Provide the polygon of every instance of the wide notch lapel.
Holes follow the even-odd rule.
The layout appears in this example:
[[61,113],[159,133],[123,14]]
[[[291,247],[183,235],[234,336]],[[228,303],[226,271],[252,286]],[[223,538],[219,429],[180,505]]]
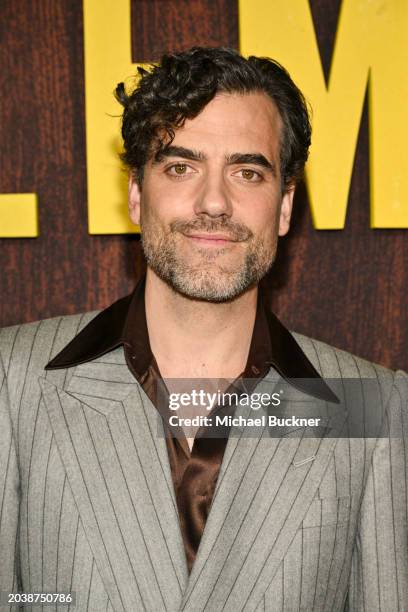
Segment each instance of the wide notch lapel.
[[180,530],[165,440],[158,432],[160,425],[156,411],[146,398],[125,364],[122,347],[115,351],[91,362],[77,366],[61,387],[51,382],[57,375],[61,381],[61,372],[47,372],[47,378],[41,379],[44,399],[61,458],[63,462],[85,531],[110,600],[115,610],[178,610],[187,582],[187,565]]
[[[326,423],[324,432],[330,431],[330,437],[320,437],[321,430],[314,431],[310,428],[291,426],[282,429],[280,437],[271,437],[268,427],[264,429],[262,436],[246,437],[245,430],[233,430],[228,442],[212,506],[183,601],[181,610],[195,612],[203,610],[226,610],[236,612],[240,610],[255,610],[279,566],[315,495],[346,418],[345,412],[335,404],[327,404],[329,418]],[[272,371],[261,383],[255,391],[272,393],[278,388],[280,376]],[[285,413],[289,416],[298,412],[302,407],[299,402],[287,401],[285,405]]]

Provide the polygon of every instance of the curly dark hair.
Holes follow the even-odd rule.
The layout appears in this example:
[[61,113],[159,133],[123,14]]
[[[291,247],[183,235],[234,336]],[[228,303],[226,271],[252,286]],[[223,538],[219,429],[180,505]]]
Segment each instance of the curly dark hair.
[[159,65],[152,65],[149,71],[138,68],[140,79],[136,88],[130,95],[126,93],[124,83],[119,83],[115,92],[117,100],[123,105],[122,134],[124,141],[123,161],[141,185],[144,166],[149,159],[171,143],[176,129],[182,126],[186,120],[196,117],[218,92],[237,93],[264,92],[274,101],[283,122],[280,152],[280,165],[283,191],[301,178],[311,142],[311,129],[308,111],[304,96],[281,65],[273,59],[252,56],[246,59],[234,50],[222,47],[210,48],[194,47],[189,50],[175,54],[164,54]]

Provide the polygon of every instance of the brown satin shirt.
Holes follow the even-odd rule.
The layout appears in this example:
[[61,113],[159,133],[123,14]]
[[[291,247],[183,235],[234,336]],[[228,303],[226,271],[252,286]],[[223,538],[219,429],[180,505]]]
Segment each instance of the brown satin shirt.
[[[156,390],[161,377],[155,358],[151,351],[146,320],[144,297],[145,279],[141,279],[132,294],[116,302],[97,316],[47,365],[46,369],[70,367],[96,358],[123,344],[127,365],[154,405],[158,408]],[[189,572],[194,562],[212,502],[219,472],[227,443],[229,430],[225,429],[225,437],[206,437],[206,428],[199,428],[191,452],[182,430],[178,428],[177,435],[165,426],[168,454]],[[300,348],[290,333],[267,307],[261,291],[259,291],[256,317],[246,367],[233,384],[235,390],[240,389],[250,393],[272,366],[285,378],[307,379],[313,378],[316,384],[314,394],[332,400],[331,392]],[[165,424],[170,413],[168,407],[159,406]],[[243,389],[240,383],[243,379],[247,380]]]

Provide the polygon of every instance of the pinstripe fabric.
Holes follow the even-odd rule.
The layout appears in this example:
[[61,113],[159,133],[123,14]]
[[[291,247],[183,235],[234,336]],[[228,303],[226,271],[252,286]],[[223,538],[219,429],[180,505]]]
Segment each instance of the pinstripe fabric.
[[[93,316],[92,312],[84,316],[63,317],[0,331],[1,366],[0,371],[0,590],[76,591],[78,610],[217,611],[380,611],[408,610],[407,467],[407,376],[401,372],[397,374],[311,339],[293,334],[312,363],[324,377],[369,377],[377,380],[382,401],[387,408],[386,428],[404,433],[376,440],[348,439],[341,420],[332,423],[337,435],[333,438],[302,437],[289,428],[281,439],[270,439],[266,430],[262,438],[229,437],[211,510],[190,577],[187,571],[165,441],[157,433],[157,413],[128,370],[120,348],[92,362],[65,370],[44,371],[44,366]],[[273,369],[257,390],[272,392],[280,378]]]

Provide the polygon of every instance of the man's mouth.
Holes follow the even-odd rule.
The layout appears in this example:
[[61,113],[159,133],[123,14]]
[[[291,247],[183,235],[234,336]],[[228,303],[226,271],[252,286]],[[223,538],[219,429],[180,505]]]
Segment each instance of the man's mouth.
[[218,233],[198,232],[196,233],[182,234],[187,238],[193,240],[197,244],[203,246],[219,246],[217,247],[235,243],[239,241],[227,234],[223,233]]

